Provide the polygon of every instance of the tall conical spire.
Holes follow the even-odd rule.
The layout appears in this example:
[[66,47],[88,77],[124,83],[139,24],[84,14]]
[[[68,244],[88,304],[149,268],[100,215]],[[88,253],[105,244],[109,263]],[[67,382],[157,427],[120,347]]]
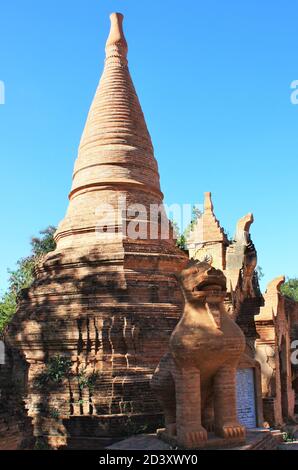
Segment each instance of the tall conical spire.
[[[126,57],[128,49],[122,27],[123,14],[114,13],[110,16],[111,22],[111,29],[106,45],[106,57],[104,70],[89,112],[79,147],[78,157],[74,167],[73,182],[70,194],[70,203],[66,217],[59,227],[56,236],[58,244],[64,238],[63,245],[67,244],[73,245],[74,241],[73,237],[87,231],[94,232],[96,221],[96,209],[107,197],[106,191],[132,191],[139,190],[138,199],[132,203],[143,203],[143,199],[153,203],[161,203],[163,198],[160,188],[157,163],[154,157],[152,142],[147,128],[142,110],[129,72]],[[147,197],[151,194],[151,202]],[[66,237],[73,239],[67,241]]]

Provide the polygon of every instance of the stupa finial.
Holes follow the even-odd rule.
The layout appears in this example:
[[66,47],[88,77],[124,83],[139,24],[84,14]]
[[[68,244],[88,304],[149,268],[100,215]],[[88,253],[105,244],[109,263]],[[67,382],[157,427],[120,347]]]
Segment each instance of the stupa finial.
[[128,47],[123,31],[123,22],[124,16],[120,13],[112,13],[110,16],[111,26],[109,36],[106,43],[106,54],[107,58],[113,56],[118,56],[127,57]]
[[204,210],[205,212],[209,212],[213,213],[213,205],[211,192],[205,192],[204,195]]

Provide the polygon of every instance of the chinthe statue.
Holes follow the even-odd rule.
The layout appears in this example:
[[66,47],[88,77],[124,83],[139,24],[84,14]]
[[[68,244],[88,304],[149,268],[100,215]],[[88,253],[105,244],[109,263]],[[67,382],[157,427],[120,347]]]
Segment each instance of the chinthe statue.
[[163,409],[165,418],[165,430],[160,434],[162,438],[184,448],[196,448],[205,447],[208,442],[208,432],[232,443],[245,441],[245,427],[240,424],[237,419],[236,390],[236,371],[239,360],[245,348],[245,337],[238,325],[230,318],[225,309],[224,300],[226,293],[226,279],[222,271],[215,269],[205,262],[196,262],[192,260],[180,275],[180,284],[185,300],[184,310],[181,318],[170,338],[169,350],[161,360],[152,378],[151,385]]

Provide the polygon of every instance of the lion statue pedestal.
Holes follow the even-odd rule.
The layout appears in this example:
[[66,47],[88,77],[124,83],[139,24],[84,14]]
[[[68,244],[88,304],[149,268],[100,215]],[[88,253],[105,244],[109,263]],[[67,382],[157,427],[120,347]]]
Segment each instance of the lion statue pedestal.
[[207,447],[212,444],[219,445],[237,445],[245,442],[246,429],[237,421],[236,398],[236,369],[240,358],[245,348],[245,338],[241,330],[225,311],[224,302],[226,290],[226,279],[223,273],[207,264],[191,261],[187,268],[182,271],[180,276],[181,286],[185,300],[185,305],[182,317],[171,335],[168,352],[161,360],[152,378],[151,385],[161,404],[165,415],[165,430],[157,434],[172,445],[185,448],[196,448]]

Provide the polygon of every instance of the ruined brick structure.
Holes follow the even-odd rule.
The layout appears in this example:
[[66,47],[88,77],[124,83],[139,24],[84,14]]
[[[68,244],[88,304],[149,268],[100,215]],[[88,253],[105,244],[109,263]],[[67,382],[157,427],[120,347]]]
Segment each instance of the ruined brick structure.
[[7,351],[4,350],[4,360],[0,362],[0,450],[21,449],[30,449],[34,443],[33,432],[31,421],[24,408],[23,397],[22,392],[25,386],[26,374],[26,366],[14,368],[14,364],[21,364],[22,358],[15,356],[13,359],[12,354],[17,355],[17,352]]
[[[280,426],[284,423],[293,421],[294,417],[295,399],[295,392],[293,388],[294,375],[295,371],[291,363],[291,341],[295,334],[296,319],[293,316],[296,310],[290,309],[297,303],[287,299],[281,294],[280,287],[286,281],[283,275],[270,282],[264,295],[265,299],[265,305],[261,310],[260,314],[255,318],[258,337],[256,344],[256,356],[261,365],[262,371],[262,389],[264,412],[264,418],[272,426]],[[293,326],[294,331],[290,332]]]
[[298,415],[298,303],[294,300],[284,296],[285,315],[290,325],[289,330],[290,330],[291,348],[291,358],[292,380],[292,387],[295,394],[294,415]]
[[[264,420],[272,426],[278,427],[294,419],[295,395],[295,390],[298,398],[297,367],[291,363],[291,341],[298,339],[297,331],[298,319],[298,303],[281,295],[280,286],[285,281],[284,277],[278,278],[270,283],[264,296],[261,293],[256,269],[257,265],[257,253],[250,235],[250,227],[254,220],[253,215],[249,214],[238,221],[235,236],[230,241],[214,215],[211,193],[205,193],[204,213],[197,220],[188,238],[187,243],[190,257],[203,261],[205,259],[215,267],[222,269],[226,276],[228,289],[226,300],[227,307],[231,315],[242,329],[246,338],[246,352],[239,364],[239,381],[244,373],[248,374],[242,385],[246,393],[249,382],[249,373],[253,378],[253,387],[251,387],[251,401],[255,400],[256,419],[255,424],[262,425]],[[252,417],[246,417],[253,425]]]
[[[149,134],[127,65],[127,44],[123,34],[121,14],[112,14],[110,35],[107,41],[105,67],[90,110],[82,137],[74,170],[68,210],[55,235],[57,249],[47,255],[37,267],[35,280],[32,287],[22,295],[17,313],[7,331],[6,340],[10,348],[19,352],[27,373],[26,407],[33,423],[35,436],[44,438],[51,447],[72,446],[86,448],[89,439],[114,437],[129,431],[129,427],[157,422],[159,415],[157,403],[149,387],[149,380],[160,358],[167,348],[168,339],[181,314],[182,297],[174,274],[180,271],[186,260],[186,255],[176,246],[171,227],[169,237],[163,238],[161,223],[165,216],[162,210],[163,195],[160,189],[158,168]],[[72,364],[71,375],[58,384],[49,384],[43,388],[36,385],[50,358],[58,355],[69,358]],[[91,389],[79,387],[79,376],[97,377],[95,385]],[[149,228],[150,205],[161,206],[161,212]],[[138,216],[138,204],[142,204],[147,213],[139,214],[140,224],[129,224]],[[146,239],[134,237],[139,225],[146,233]],[[123,209],[124,202],[129,209]]]

